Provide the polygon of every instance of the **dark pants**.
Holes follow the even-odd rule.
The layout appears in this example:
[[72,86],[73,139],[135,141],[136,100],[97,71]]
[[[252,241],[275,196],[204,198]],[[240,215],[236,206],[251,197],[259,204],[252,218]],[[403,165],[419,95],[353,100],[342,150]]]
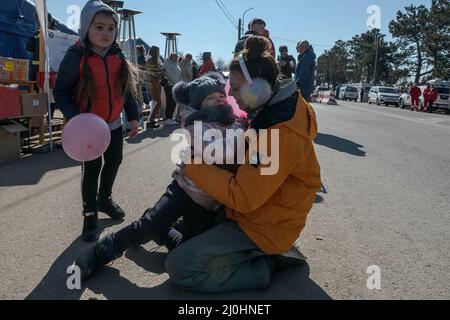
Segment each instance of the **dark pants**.
[[433,105],[434,101],[430,101],[429,104],[428,109],[428,113],[433,113]]
[[[217,214],[216,212],[209,211],[193,201],[174,180],[167,188],[166,191],[156,203],[153,208],[149,208],[144,214],[142,218],[114,234],[114,250],[117,252],[125,252],[129,247],[146,244],[151,241],[155,241],[158,245],[165,245],[169,250],[173,250],[183,242],[200,234],[212,228],[216,222]],[[183,217],[183,223],[181,229],[172,227],[180,217]]]
[[[89,162],[84,162],[82,165],[82,190],[83,208],[86,213],[97,211],[96,199],[97,201],[97,195],[101,197],[108,197],[112,195],[112,188],[123,158],[123,144],[122,127],[121,127],[111,132],[111,141],[109,147],[103,155],[104,156]],[[99,177],[100,175],[100,188],[98,188],[98,183]],[[102,157],[104,160],[104,164],[102,168]]]
[[147,85],[143,85],[142,88],[142,92],[143,100],[144,104],[148,105],[150,102],[150,95],[149,90]]
[[166,86],[164,88],[166,96],[166,103],[165,118],[166,120],[171,119],[173,118],[175,109],[176,107],[176,103],[173,97],[172,91],[173,87],[174,86]]

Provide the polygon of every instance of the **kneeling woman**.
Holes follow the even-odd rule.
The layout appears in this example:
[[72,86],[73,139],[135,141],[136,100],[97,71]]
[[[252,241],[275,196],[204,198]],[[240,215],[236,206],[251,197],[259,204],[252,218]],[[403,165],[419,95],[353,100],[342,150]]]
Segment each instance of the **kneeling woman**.
[[[180,288],[193,291],[214,292],[267,288],[270,283],[270,276],[275,270],[304,262],[303,258],[294,245],[304,227],[308,214],[312,207],[316,193],[321,188],[320,169],[313,145],[313,140],[317,134],[317,125],[314,111],[298,92],[294,81],[277,82],[278,68],[268,50],[270,46],[265,38],[256,36],[248,38],[245,50],[233,60],[230,66],[231,93],[236,99],[241,108],[247,111],[251,119],[250,129],[257,130],[259,142],[268,137],[279,140],[268,142],[268,146],[276,146],[271,150],[247,151],[246,164],[241,165],[235,174],[210,165],[186,165],[185,173],[201,189],[226,206],[227,219],[210,230],[180,245],[169,254],[166,261],[166,267],[172,281]],[[265,160],[269,157],[278,160],[268,166]],[[267,171],[269,166],[277,168],[274,172]]]

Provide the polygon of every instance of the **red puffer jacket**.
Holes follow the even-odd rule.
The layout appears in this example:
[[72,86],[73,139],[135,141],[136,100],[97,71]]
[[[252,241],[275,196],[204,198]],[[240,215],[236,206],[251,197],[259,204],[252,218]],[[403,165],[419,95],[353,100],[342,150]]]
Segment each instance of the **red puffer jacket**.
[[[54,92],[55,99],[58,106],[66,118],[70,119],[80,113],[93,113],[101,117],[108,123],[112,123],[118,119],[123,109],[125,109],[128,121],[139,120],[138,106],[134,98],[129,93],[126,97],[120,93],[117,87],[120,70],[124,61],[124,57],[120,48],[113,46],[104,58],[91,50],[83,48],[78,42],[68,50],[61,64],[58,75],[57,83]],[[85,58],[92,74],[93,89],[96,96],[90,101],[84,98],[84,101],[79,101],[75,98],[76,94],[75,89],[83,75]],[[90,50],[86,56],[84,50]]]

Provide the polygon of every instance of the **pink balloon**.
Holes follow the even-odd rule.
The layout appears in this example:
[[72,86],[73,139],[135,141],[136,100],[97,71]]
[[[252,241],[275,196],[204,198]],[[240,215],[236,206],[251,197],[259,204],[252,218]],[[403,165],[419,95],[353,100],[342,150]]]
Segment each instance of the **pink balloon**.
[[247,117],[247,113],[241,110],[235,99],[235,98],[230,95],[229,96],[230,86],[230,80],[229,80],[226,82],[225,91],[227,95],[227,102],[232,106],[234,114],[239,117]]
[[77,116],[70,120],[64,127],[61,138],[62,145],[64,150],[69,157],[77,161],[86,162],[94,160],[102,156],[109,146],[111,139],[110,129],[105,121],[100,117],[94,114],[89,113],[85,113]]

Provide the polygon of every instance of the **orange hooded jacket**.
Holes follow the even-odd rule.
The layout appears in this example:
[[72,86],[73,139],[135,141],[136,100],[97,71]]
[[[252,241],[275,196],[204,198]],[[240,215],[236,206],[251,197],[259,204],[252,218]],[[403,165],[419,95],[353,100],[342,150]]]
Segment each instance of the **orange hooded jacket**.
[[[295,90],[295,82],[288,80],[288,84],[280,90],[281,96],[288,94],[288,98],[278,102],[276,94],[273,103],[261,111],[253,122],[252,127],[267,128],[266,132],[260,133],[258,137],[259,141],[267,136],[269,141],[267,151],[258,150],[260,159],[264,159],[265,155],[272,156],[270,137],[273,130],[277,129],[279,133],[279,152],[278,171],[272,175],[263,175],[262,170],[271,166],[260,164],[257,167],[248,163],[249,155],[247,150],[246,164],[241,165],[236,175],[213,166],[203,164],[197,165],[187,165],[185,169],[186,174],[201,189],[225,205],[228,219],[236,221],[242,229],[262,251],[269,255],[279,254],[289,251],[299,237],[305,225],[307,216],[311,209],[317,192],[321,188],[320,168],[312,142],[317,134],[317,126],[315,112]],[[284,118],[290,112],[289,119]]]

